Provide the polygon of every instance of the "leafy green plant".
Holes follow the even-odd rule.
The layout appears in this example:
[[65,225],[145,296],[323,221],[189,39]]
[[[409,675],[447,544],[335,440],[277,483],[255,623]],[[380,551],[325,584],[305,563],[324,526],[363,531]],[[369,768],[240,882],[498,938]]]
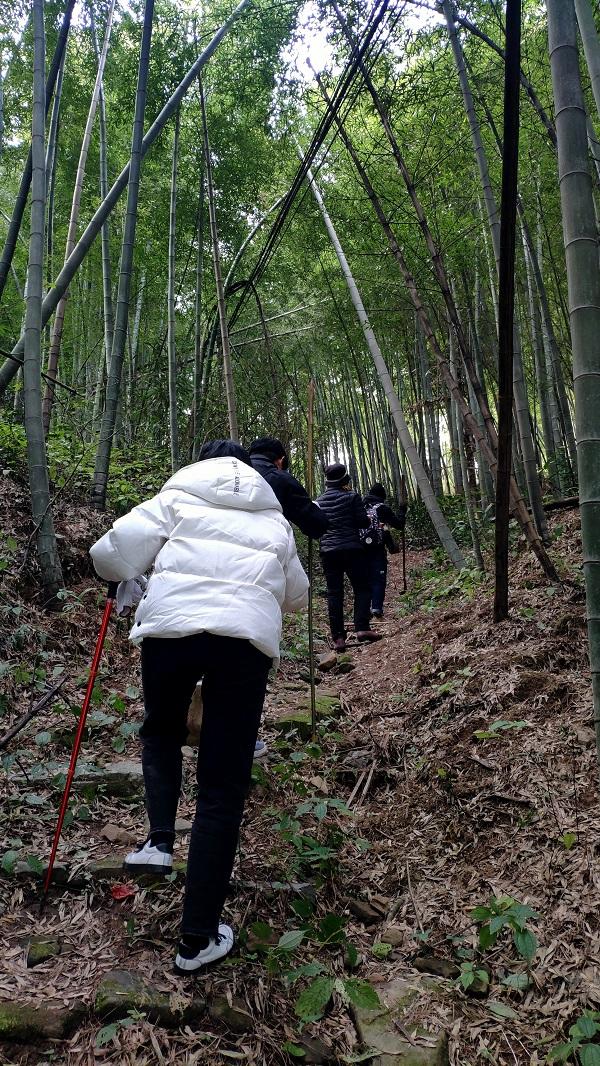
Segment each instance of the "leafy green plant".
[[[327,797],[308,797],[296,806],[294,816],[283,814],[277,824],[277,830],[283,839],[294,847],[296,855],[291,867],[297,872],[307,869],[312,872],[317,871],[326,876],[330,874],[337,858],[344,836],[337,823],[325,826],[326,817],[334,812],[340,815],[349,817],[353,814],[341,800]],[[318,836],[305,832],[300,819],[311,816],[317,823],[315,830]]]
[[474,737],[479,740],[490,739],[500,739],[505,732],[512,730],[520,730],[526,728],[530,728],[531,724],[526,721],[516,721],[496,720],[487,729],[474,731]]
[[527,924],[528,919],[538,917],[532,908],[507,896],[505,897],[492,897],[488,905],[478,906],[470,913],[479,928],[478,937],[480,950],[485,951],[494,946],[501,932],[505,929],[511,929],[514,945],[519,955],[531,964],[537,950],[537,939]]
[[322,821],[327,815],[329,811],[335,810],[344,815],[352,817],[353,813],[342,800],[331,798],[313,798],[303,802],[297,806],[295,814],[297,818],[310,814],[314,815],[318,821]]
[[371,952],[377,959],[385,959],[393,949],[393,945],[380,941],[372,944]]
[[121,1029],[129,1027],[144,1019],[144,1015],[138,1011],[134,1010],[130,1010],[126,1017],[114,1021],[102,1027],[96,1035],[95,1043],[98,1048],[102,1047],[110,1042],[117,1034]]
[[355,978],[339,978],[331,974],[317,976],[300,994],[294,1006],[296,1015],[305,1023],[319,1020],[324,1014],[335,992],[339,995],[344,1003],[350,1003],[359,1008],[369,1010],[376,1010],[382,1005],[374,988],[366,981]]
[[569,1040],[563,1043],[555,1045],[548,1054],[547,1061],[551,1063],[565,1063],[569,1061],[576,1061],[582,1066],[600,1066],[600,1045],[594,1039],[600,1035],[600,1012],[585,1010],[582,1015],[569,1029]]
[[469,961],[461,964],[459,976],[455,980],[456,985],[460,987],[465,991],[472,987],[476,981],[486,987],[489,983],[489,975],[486,970]]
[[20,854],[17,850],[9,849],[4,854],[0,862],[0,866],[5,873],[12,874],[16,864],[19,860]]

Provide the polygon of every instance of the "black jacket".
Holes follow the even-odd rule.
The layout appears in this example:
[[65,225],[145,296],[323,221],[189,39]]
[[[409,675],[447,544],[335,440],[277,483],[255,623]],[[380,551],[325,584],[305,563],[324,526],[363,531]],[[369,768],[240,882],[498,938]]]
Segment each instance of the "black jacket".
[[364,504],[365,508],[377,507],[377,514],[380,522],[395,529],[402,530],[405,526],[407,508],[406,504],[401,504],[397,514],[390,507],[375,496],[367,495],[364,499]]
[[329,524],[326,515],[311,500],[303,486],[287,471],[280,470],[268,457],[260,454],[255,454],[251,456],[252,467],[263,476],[270,486],[281,505],[285,517],[289,522],[294,523],[306,536],[319,539],[327,529]]
[[321,552],[327,552],[337,550],[362,549],[363,546],[359,536],[359,529],[367,527],[370,523],[360,496],[356,493],[345,489],[328,488],[318,499],[318,504],[329,520],[329,529],[322,537],[320,545]]

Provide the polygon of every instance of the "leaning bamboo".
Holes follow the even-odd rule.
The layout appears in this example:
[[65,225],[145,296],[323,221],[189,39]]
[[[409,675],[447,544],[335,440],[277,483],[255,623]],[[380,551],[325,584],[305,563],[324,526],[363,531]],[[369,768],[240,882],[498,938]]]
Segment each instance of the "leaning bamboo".
[[321,194],[309,169],[307,173],[308,181],[339,262],[356,312],[397,428],[401,442],[420,490],[422,498],[441,543],[454,566],[460,570],[465,566],[465,560],[448,526],[434,493],[411,435],[377,340],[365,310],[361,296],[332,222],[327,211]]
[[[127,186],[129,178],[131,158],[117,178],[106,197],[97,209],[58,276],[52,289],[47,293],[42,305],[42,322],[44,327],[54,311],[61,297],[90,250],[97,235]],[[241,13],[249,6],[251,0],[240,0],[239,4],[213,37],[210,43],[194,63],[162,109],[143,138],[140,157],[143,159],[167,122],[175,112],[190,87]],[[0,367],[0,400],[16,373],[15,366],[9,359]],[[24,339],[21,335],[11,354],[18,355],[23,351]]]

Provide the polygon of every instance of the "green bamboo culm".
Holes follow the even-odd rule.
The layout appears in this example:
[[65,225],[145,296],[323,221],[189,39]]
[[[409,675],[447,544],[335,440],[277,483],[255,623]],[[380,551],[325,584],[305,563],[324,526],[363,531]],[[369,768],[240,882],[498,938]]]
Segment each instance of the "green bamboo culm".
[[41,365],[42,301],[44,259],[44,226],[46,199],[45,140],[45,53],[44,0],[34,0],[32,12],[34,53],[31,162],[32,168],[29,248],[23,366],[24,419],[27,444],[27,454],[32,513],[36,534],[37,554],[41,580],[47,604],[54,604],[57,594],[64,586],[53,521],[45,440],[43,429],[40,375]]
[[566,258],[575,396],[577,451],[590,662],[592,676],[595,730],[598,750],[600,755],[600,273],[598,269],[598,246],[591,174],[589,170],[586,115],[580,76],[574,0],[547,0],[549,44],[556,122],[563,234]]

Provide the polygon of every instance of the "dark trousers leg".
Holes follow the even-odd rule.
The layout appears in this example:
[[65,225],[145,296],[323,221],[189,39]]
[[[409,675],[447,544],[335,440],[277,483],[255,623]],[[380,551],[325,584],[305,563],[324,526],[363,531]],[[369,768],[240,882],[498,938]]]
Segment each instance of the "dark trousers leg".
[[357,551],[347,551],[346,570],[352,586],[354,595],[354,623],[356,632],[369,630],[370,622],[371,583],[366,552],[363,548]]
[[322,566],[327,586],[327,598],[330,628],[333,640],[346,637],[344,622],[344,552],[332,551],[321,553]]
[[199,634],[178,639],[146,638],[142,643],[142,679],[145,708],[145,718],[140,732],[147,812],[151,831],[174,832],[176,813],[181,789],[182,759],[181,748],[187,737],[187,714],[194,689],[202,674],[206,634]]
[[231,875],[245,801],[250,782],[253,756],[264,700],[271,660],[245,640],[208,635],[208,659],[202,685],[203,717],[199,746],[197,775],[198,781],[197,809],[192,829],[188,861],[182,927],[183,933],[215,937]]
[[369,563],[371,587],[371,607],[373,611],[383,611],[385,596],[387,576],[387,554],[384,547],[382,551],[375,550],[370,553]]

